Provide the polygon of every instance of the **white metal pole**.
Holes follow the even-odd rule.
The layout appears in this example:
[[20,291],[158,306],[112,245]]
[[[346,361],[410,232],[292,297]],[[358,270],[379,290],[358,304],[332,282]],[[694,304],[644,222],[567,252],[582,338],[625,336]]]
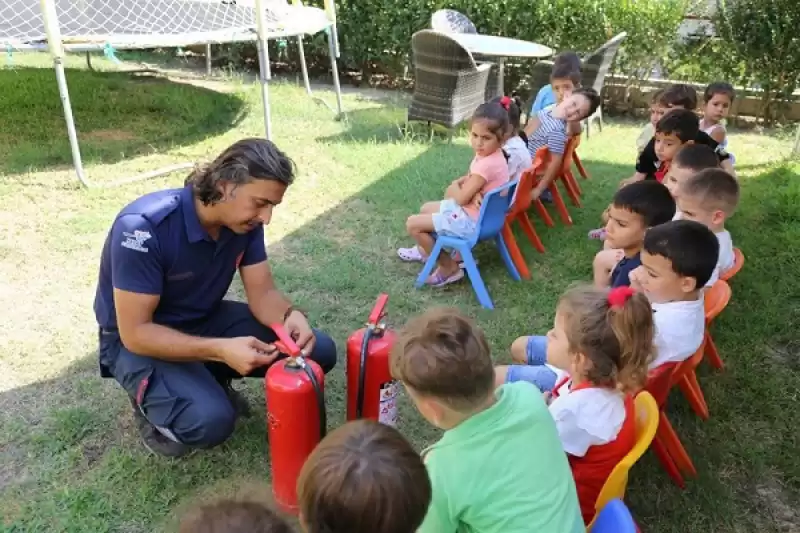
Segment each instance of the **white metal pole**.
[[303,36],[302,34],[297,36],[298,47],[304,84],[306,91],[309,96],[312,94],[310,84],[306,60],[304,52]]
[[61,100],[65,118],[75,171],[80,182],[85,186],[89,186],[83,169],[79,145],[71,105],[63,62],[64,52],[57,12],[53,0],[41,0],[41,9],[48,42],[48,48],[52,56]]
[[262,0],[255,0],[256,20],[257,25],[261,89],[263,105],[266,139],[271,140],[271,122],[268,84],[271,77],[271,71],[269,61],[266,15],[266,11]]

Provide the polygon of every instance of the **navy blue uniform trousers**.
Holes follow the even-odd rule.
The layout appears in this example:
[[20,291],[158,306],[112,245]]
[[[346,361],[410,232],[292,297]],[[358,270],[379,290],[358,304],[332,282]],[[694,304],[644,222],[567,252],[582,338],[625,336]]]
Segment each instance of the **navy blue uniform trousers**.
[[[235,420],[234,409],[222,385],[234,378],[243,377],[237,372],[223,363],[209,362],[175,363],[135,354],[124,347],[117,331],[100,329],[99,356],[101,371],[105,377],[114,377],[137,402],[150,423],[172,433],[177,440],[189,446],[207,448],[223,443],[233,432]],[[224,300],[216,310],[204,320],[175,327],[184,333],[205,337],[227,338],[253,336],[267,343],[274,342],[277,338],[273,331],[256,320],[245,303]],[[310,358],[317,362],[327,374],[336,364],[336,345],[329,336],[314,329],[316,341]],[[262,367],[245,377],[263,377],[268,368]]]

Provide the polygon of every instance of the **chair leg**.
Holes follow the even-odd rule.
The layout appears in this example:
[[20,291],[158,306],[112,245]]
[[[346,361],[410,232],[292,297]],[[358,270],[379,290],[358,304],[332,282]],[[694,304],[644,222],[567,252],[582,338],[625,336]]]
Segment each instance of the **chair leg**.
[[516,281],[521,281],[521,277],[512,258],[508,248],[502,231],[495,236],[495,241],[504,263],[512,278]]
[[552,218],[547,210],[541,200],[537,199],[538,200],[533,201],[533,205],[538,214],[543,221],[547,227],[554,227],[554,222]]
[[537,251],[544,254],[545,249],[527,213],[523,212],[517,217],[523,230],[531,243]]
[[570,168],[567,172],[568,177],[571,185],[575,190],[579,199],[582,196],[583,192],[579,182],[578,181]]
[[458,248],[463,260],[467,274],[475,292],[479,303],[484,307],[490,309],[495,309],[486,287],[481,277],[473,256],[471,250],[467,246],[463,246]]
[[521,251],[512,232],[510,221],[506,221],[502,231],[504,239],[510,255],[521,277],[525,279],[530,279],[531,275]]
[[681,489],[685,489],[685,482],[679,470],[669,454],[665,446],[657,436],[655,437],[651,445],[659,461],[669,476]]
[[580,199],[580,195],[577,183],[571,171],[563,174],[562,178],[565,188],[570,199],[574,206],[578,207],[582,207]]
[[573,154],[573,161],[576,166],[581,177],[585,179],[589,179],[590,177],[584,167],[576,151]]
[[708,420],[709,416],[708,406],[701,389],[694,371],[691,371],[684,376],[679,380],[678,385],[688,402],[693,411],[703,420]]
[[424,285],[426,280],[431,274],[436,266],[439,255],[443,247],[439,240],[437,239],[430,255],[427,259],[422,270],[418,276],[415,283],[415,288],[420,288]]
[[678,467],[683,473],[692,477],[697,477],[697,472],[690,458],[673,427],[671,425],[664,412],[662,410],[657,432],[657,436],[664,445],[669,455]]
[[708,329],[706,329],[705,336],[705,355],[710,365],[717,370],[721,370],[724,368],[724,364],[720,356]]
[[562,196],[558,188],[555,179],[548,187],[552,195],[554,205],[563,223],[568,226],[572,225],[572,220]]

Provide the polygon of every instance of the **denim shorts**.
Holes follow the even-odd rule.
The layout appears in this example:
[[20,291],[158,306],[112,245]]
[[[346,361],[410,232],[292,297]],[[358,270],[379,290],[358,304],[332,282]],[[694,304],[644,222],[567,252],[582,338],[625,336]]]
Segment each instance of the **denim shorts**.
[[439,212],[432,215],[434,228],[437,234],[448,236],[463,238],[469,237],[475,233],[477,226],[476,221],[457,203],[452,199],[444,199],[440,204]]
[[528,338],[526,346],[526,353],[527,365],[513,365],[509,366],[506,378],[506,383],[512,383],[518,381],[525,381],[533,384],[539,388],[542,392],[549,392],[554,388],[557,378],[557,374],[550,368],[545,365],[547,358],[547,345],[548,341],[546,336],[532,336]]

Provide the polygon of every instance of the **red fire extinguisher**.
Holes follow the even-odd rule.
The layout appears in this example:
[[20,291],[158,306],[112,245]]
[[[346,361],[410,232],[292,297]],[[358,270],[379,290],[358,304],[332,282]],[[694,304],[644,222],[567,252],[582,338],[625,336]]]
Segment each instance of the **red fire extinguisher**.
[[359,329],[350,336],[347,343],[347,421],[363,418],[369,418],[391,426],[397,426],[397,398],[399,390],[399,383],[391,377],[389,366],[389,355],[396,338],[395,332],[387,327],[382,321],[385,316],[385,309],[389,298],[387,294],[381,294],[370,314],[365,328]]
[[286,354],[287,358],[273,364],[268,370],[265,377],[265,395],[267,403],[267,421],[271,466],[273,495],[278,506],[287,513],[297,514],[296,484],[300,471],[307,458],[326,433],[327,426],[324,395],[324,374],[320,366],[310,359],[306,359],[297,345],[280,324],[270,326],[280,339],[274,343],[280,352]]

